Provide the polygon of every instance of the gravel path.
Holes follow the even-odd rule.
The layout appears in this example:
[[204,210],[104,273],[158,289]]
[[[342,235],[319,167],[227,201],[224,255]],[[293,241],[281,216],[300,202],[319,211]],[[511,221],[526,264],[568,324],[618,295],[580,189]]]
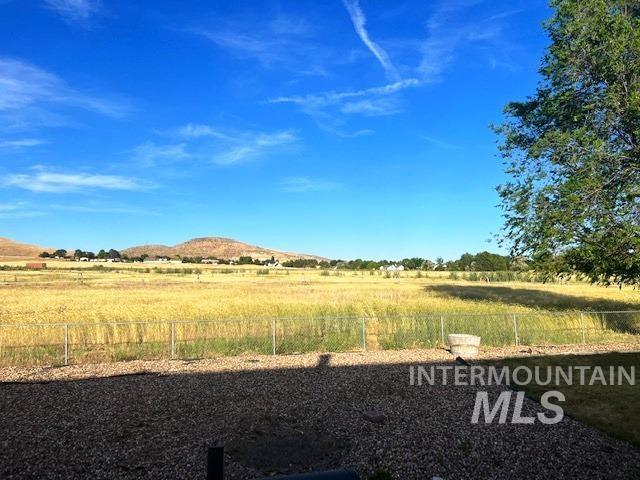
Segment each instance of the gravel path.
[[[470,424],[477,387],[443,386],[409,386],[409,365],[453,361],[450,355],[442,350],[317,355],[232,357],[192,362],[175,361],[135,362],[50,368],[0,369],[0,478],[95,478],[203,479],[206,447],[218,438],[226,443],[227,479],[251,479],[276,473],[343,467],[355,469],[365,476],[377,467],[390,471],[396,480],[425,480],[437,475],[445,479],[512,478],[640,478],[640,450],[568,418],[555,425]],[[492,349],[483,351],[484,358],[584,350],[588,348],[569,347],[549,349]],[[386,419],[382,424],[364,420],[362,411],[382,411]],[[528,399],[523,414],[534,414],[542,408]],[[495,387],[486,387],[491,397],[500,391]]]

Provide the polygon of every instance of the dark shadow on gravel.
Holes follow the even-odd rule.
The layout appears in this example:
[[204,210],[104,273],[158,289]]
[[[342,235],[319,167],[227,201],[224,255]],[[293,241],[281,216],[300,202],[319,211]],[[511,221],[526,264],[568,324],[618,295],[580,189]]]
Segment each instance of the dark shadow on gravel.
[[233,459],[266,475],[293,471],[324,470],[339,464],[342,456],[348,449],[348,439],[339,439],[322,428],[308,428],[295,417],[289,416],[249,415],[239,419],[237,428],[247,433],[227,444],[226,451]]
[[[640,451],[575,421],[566,420],[556,425],[470,424],[477,388],[447,385],[409,386],[409,364],[332,366],[329,355],[319,356],[317,365],[310,368],[261,369],[262,359],[251,364],[246,370],[175,374],[135,375],[46,383],[0,384],[0,478],[191,479],[204,478],[206,447],[219,440],[226,444],[227,479],[252,479],[267,475],[323,469],[349,468],[366,475],[379,468],[392,472],[396,480],[422,480],[437,476],[451,480],[462,478],[636,478],[640,467]],[[382,412],[385,422],[368,421],[363,412]],[[528,402],[522,415],[533,414],[541,407],[534,402]],[[501,389],[490,386],[489,395],[494,398]]]
[[438,284],[425,286],[425,291],[434,292],[447,297],[453,297],[465,300],[487,300],[512,305],[558,310],[622,311],[639,309],[637,304],[605,299],[597,299],[563,294],[546,290],[485,285]]

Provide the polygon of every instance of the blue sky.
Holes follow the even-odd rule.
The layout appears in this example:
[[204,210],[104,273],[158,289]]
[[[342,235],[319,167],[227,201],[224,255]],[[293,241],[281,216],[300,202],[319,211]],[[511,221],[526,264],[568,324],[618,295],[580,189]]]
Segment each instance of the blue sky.
[[0,236],[46,245],[91,249],[120,248],[143,243],[174,244],[196,236],[224,236],[273,248],[314,253],[334,258],[456,257],[465,251],[500,250],[487,241],[502,225],[495,186],[504,179],[490,123],[500,122],[504,103],[533,94],[547,39],[540,25],[551,13],[543,0],[312,1],[148,2],[73,0],[0,0]]

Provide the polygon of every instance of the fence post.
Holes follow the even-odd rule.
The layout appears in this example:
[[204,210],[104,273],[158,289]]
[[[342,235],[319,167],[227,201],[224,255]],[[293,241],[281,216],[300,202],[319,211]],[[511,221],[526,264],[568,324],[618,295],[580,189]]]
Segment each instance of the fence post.
[[366,342],[366,318],[364,317],[362,317],[362,348],[363,352],[366,352],[367,351]]
[[68,329],[68,324],[64,324],[64,365],[69,365],[69,356]]
[[445,344],[444,327],[444,315],[440,315],[440,322],[441,344],[444,349]]
[[175,344],[175,322],[172,321],[170,324],[170,334],[171,354],[171,359],[175,359],[176,355]]
[[513,323],[515,342],[515,346],[518,346],[519,344],[519,340],[517,324],[517,318],[515,313],[514,312],[512,319],[513,319]]
[[274,317],[272,320],[272,353],[275,357],[276,353],[276,321]]
[[582,311],[580,314],[580,326],[582,339],[582,343],[585,344],[586,344],[585,334],[584,323],[584,314]]

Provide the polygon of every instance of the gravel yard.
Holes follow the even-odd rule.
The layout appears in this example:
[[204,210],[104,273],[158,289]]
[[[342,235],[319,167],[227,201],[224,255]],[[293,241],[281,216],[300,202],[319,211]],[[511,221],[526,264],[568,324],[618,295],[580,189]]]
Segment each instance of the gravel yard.
[[[366,476],[378,467],[390,471],[397,480],[441,478],[640,478],[640,450],[569,418],[555,425],[470,424],[477,388],[498,392],[498,387],[410,386],[408,364],[452,363],[452,357],[444,350],[421,350],[318,355],[229,357],[198,361],[133,362],[49,368],[13,368],[0,370],[0,478],[96,478],[204,479],[206,446],[220,439],[226,444],[227,479],[252,479],[279,473],[300,472],[312,469],[351,468]],[[593,347],[484,349],[482,356],[488,358],[539,353],[585,352]],[[363,411],[381,411],[386,418],[382,424],[363,419]],[[543,410],[537,403],[527,400],[524,415]],[[609,345],[598,349],[625,349]]]

